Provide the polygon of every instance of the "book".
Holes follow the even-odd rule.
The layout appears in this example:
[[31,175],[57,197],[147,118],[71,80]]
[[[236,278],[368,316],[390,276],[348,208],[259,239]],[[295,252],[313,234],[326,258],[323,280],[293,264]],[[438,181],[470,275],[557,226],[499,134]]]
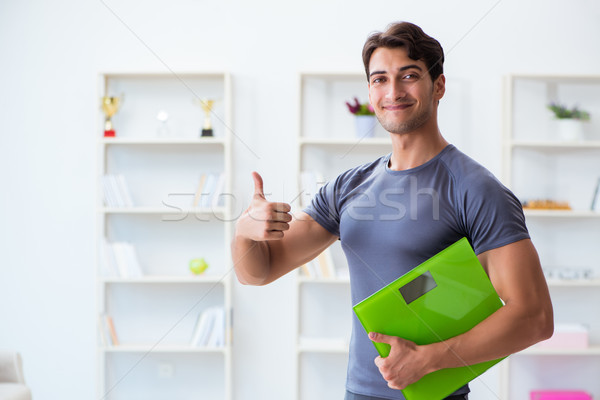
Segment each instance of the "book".
[[225,186],[225,175],[222,171],[218,176],[214,191],[211,195],[212,201],[211,199],[211,204],[213,208],[215,208],[224,205],[224,200],[222,196]]
[[302,275],[308,277],[314,277],[316,276],[316,272],[314,269],[314,265],[313,261],[309,261],[301,266]]
[[207,339],[212,323],[211,318],[212,318],[211,314],[210,309],[203,311],[198,317],[197,321],[195,326],[190,344],[191,346],[195,346],[199,347],[203,346]]
[[133,203],[132,198],[127,184],[124,176],[125,175],[119,174],[114,177],[116,182],[117,190],[119,192],[123,207],[133,207]]
[[222,347],[225,343],[225,313],[223,307],[210,307],[199,314],[192,336],[190,343],[191,346],[200,347]]
[[224,345],[225,325],[225,317],[223,308],[219,307],[213,309],[213,324],[206,346],[209,347],[221,347]]
[[127,184],[125,178],[122,174],[105,174],[102,178],[102,183],[104,203],[108,207],[122,208],[123,207],[132,207],[133,203],[131,195]]
[[122,194],[116,175],[107,175],[110,190],[112,194],[114,203],[113,207],[118,207],[120,208],[125,206],[125,201]]
[[193,207],[198,207],[201,199],[202,193],[206,179],[206,175],[204,172],[200,177],[196,192],[195,193],[194,198],[192,204]]
[[212,202],[212,195],[214,192],[217,182],[217,176],[214,174],[209,174],[206,179],[204,187],[202,191],[200,202],[200,206],[203,208],[207,208],[211,206]]
[[335,278],[336,276],[335,268],[332,255],[330,250],[331,249],[327,248],[317,256],[317,260],[319,268],[320,277],[327,278]]
[[101,272],[102,276],[109,277],[117,277],[120,275],[112,246],[107,240],[103,240],[101,247]]
[[592,200],[590,209],[591,211],[600,212],[600,178],[598,178],[594,192]]
[[143,274],[135,248],[131,243],[125,242],[112,242],[114,243],[105,242],[104,248],[106,265],[105,270],[107,272],[107,276],[112,276],[124,278],[135,278],[143,276]]
[[107,207],[117,207],[117,198],[109,175],[104,175],[102,178],[102,182],[103,194],[104,202]]
[[308,262],[301,266],[301,270],[304,276],[312,278],[336,278],[337,274],[331,251],[328,247],[322,252],[314,259]]
[[108,338],[107,342],[112,345],[115,346],[119,345],[119,341],[117,335],[114,323],[112,317],[106,314],[105,313],[102,317],[104,329],[107,334],[106,338]]

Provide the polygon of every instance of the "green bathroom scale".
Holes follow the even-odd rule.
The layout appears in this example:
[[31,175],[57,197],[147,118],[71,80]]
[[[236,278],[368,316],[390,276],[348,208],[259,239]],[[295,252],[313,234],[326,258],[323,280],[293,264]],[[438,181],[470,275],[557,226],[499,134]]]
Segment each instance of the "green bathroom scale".
[[[400,337],[422,345],[442,341],[466,332],[500,308],[503,304],[466,238],[463,238],[456,242],[357,304],[353,306],[354,311],[367,333],[374,332]],[[502,358],[472,365],[439,370],[429,374],[401,391],[407,400],[441,400],[454,392],[478,376],[503,359]],[[373,342],[381,357],[388,357],[390,350],[390,344]]]

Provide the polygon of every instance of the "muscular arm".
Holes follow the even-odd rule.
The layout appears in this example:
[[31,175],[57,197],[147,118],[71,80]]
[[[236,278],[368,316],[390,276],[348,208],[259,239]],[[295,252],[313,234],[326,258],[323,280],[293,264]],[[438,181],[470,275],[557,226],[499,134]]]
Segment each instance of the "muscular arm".
[[244,213],[237,222],[235,235],[231,245],[234,268],[239,281],[243,284],[252,285],[265,285],[275,280],[299,266],[312,259],[335,241],[337,237],[329,232],[307,214],[303,212],[297,213],[293,218],[290,214],[290,205],[283,203],[275,203],[266,201],[263,192],[262,178],[257,173],[253,173],[255,185],[255,191],[251,205]]
[[524,349],[551,336],[553,331],[553,310],[547,285],[542,272],[538,256],[530,240],[526,239],[503,247],[482,253],[479,257],[501,299],[505,302],[505,306],[500,309],[468,332],[446,342],[434,345],[442,355],[436,369],[475,363],[506,356]]
[[500,297],[506,304],[500,309],[466,333],[443,342],[420,346],[402,339],[378,334],[371,337],[376,341],[391,342],[393,356],[385,359],[378,357],[376,363],[390,387],[401,389],[419,379],[424,375],[439,369],[469,365],[506,356],[526,348],[553,335],[553,312],[548,288],[543,275],[537,253],[530,240],[527,239],[479,254],[479,258]]

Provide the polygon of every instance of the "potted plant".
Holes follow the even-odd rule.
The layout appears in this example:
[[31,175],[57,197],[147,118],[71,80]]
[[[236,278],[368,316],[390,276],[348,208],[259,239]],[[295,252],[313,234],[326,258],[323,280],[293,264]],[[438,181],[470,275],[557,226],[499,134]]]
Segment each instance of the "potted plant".
[[346,102],[348,109],[355,117],[356,133],[359,138],[372,137],[374,136],[375,127],[377,122],[373,107],[368,103],[360,103],[357,97],[353,99],[354,103]]
[[566,106],[556,102],[552,102],[547,105],[548,109],[553,112],[555,119],[558,124],[558,131],[561,138],[568,141],[579,140],[583,139],[583,121],[589,121],[590,117],[589,112],[580,109],[576,106],[569,108]]

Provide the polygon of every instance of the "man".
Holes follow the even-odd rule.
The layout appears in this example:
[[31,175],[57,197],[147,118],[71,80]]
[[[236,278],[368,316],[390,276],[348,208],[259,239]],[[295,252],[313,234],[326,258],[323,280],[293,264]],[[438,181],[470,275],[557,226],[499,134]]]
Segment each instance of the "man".
[[[346,400],[403,399],[400,389],[439,369],[469,365],[506,356],[551,336],[553,329],[553,310],[536,251],[528,235],[521,206],[515,196],[484,168],[446,142],[438,129],[437,110],[445,91],[443,68],[444,55],[441,45],[415,25],[404,22],[390,25],[386,32],[371,35],[364,45],[363,58],[368,80],[369,99],[381,124],[390,134],[392,141],[392,154],[345,172],[324,186],[305,210],[292,218],[289,204],[268,202],[264,197],[262,177],[254,172],[255,192],[250,206],[237,223],[232,252],[237,277],[242,284],[265,285],[312,259],[339,238],[349,263],[353,303],[360,301],[462,237],[467,237],[505,305],[468,332],[443,342],[420,346],[408,341],[374,332],[367,335],[354,316],[346,390]],[[371,341],[389,343],[392,351],[387,358],[379,358]],[[447,399],[466,399],[469,388],[464,386]]]

